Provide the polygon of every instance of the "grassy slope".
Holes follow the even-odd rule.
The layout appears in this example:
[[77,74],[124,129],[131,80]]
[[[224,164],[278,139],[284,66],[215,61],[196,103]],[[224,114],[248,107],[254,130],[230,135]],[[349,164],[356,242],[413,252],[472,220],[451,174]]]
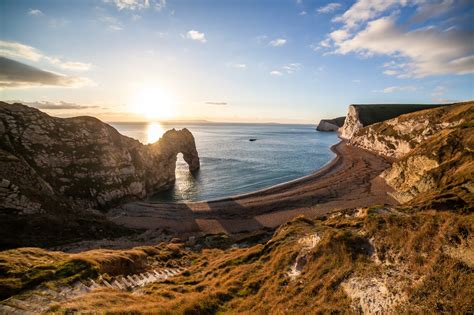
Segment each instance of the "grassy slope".
[[[211,249],[188,251],[179,245],[164,250],[152,247],[127,251],[97,251],[71,255],[34,249],[24,249],[2,253],[2,259],[19,259],[17,274],[29,274],[24,268],[30,263],[29,270],[35,270],[45,265],[59,266],[55,274],[59,273],[67,262],[80,260],[87,263],[95,273],[111,272],[110,266],[122,266],[124,261],[135,261],[130,266],[148,261],[152,258],[164,263],[173,260],[173,264],[187,265],[187,272],[180,276],[163,282],[150,285],[135,293],[105,289],[97,290],[55,307],[54,310],[67,310],[125,312],[153,312],[185,314],[241,313],[262,314],[329,312],[348,310],[353,303],[344,290],[342,284],[352,278],[370,279],[387,278],[388,288],[394,292],[402,292],[406,297],[403,303],[398,306],[398,311],[431,312],[435,310],[447,312],[467,312],[473,308],[473,265],[468,256],[459,254],[461,246],[473,238],[474,215],[460,215],[449,212],[426,211],[411,213],[409,208],[389,211],[381,206],[362,210],[357,217],[352,209],[312,221],[300,217],[281,226],[269,241],[245,248]],[[287,274],[301,250],[300,239],[317,233],[321,239],[317,245],[307,252],[301,275],[292,281]],[[81,268],[76,274],[66,273],[62,281],[86,275]],[[117,268],[114,273],[128,273],[134,271],[129,268]],[[60,279],[52,277],[49,283],[53,284]]]
[[400,115],[441,106],[445,105],[423,104],[377,104],[363,105],[353,104],[357,109],[361,123],[365,126],[400,116]]

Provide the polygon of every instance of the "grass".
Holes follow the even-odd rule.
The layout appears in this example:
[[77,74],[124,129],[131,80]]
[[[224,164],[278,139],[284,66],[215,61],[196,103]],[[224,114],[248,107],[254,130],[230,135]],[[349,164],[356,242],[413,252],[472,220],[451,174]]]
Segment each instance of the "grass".
[[[408,296],[406,303],[399,306],[398,311],[432,312],[436,310],[447,312],[467,312],[472,306],[472,293],[473,270],[463,262],[448,255],[443,250],[444,246],[455,246],[460,238],[472,236],[474,215],[463,216],[448,212],[426,211],[409,213],[410,208],[404,208],[404,215],[384,214],[368,209],[365,216],[359,217],[350,216],[351,210],[338,217],[310,220],[300,217],[280,227],[268,242],[247,248],[227,249],[206,249],[196,255],[194,263],[188,270],[188,274],[160,283],[156,283],[143,289],[141,295],[103,290],[90,293],[82,297],[59,306],[56,310],[73,310],[121,312],[153,312],[164,309],[163,314],[217,314],[222,313],[241,314],[325,313],[347,311],[351,306],[351,301],[340,285],[352,277],[378,277],[391,268],[396,272],[392,279],[399,290]],[[286,275],[301,249],[297,239],[315,233],[321,236],[319,244],[309,252],[302,274],[294,281]],[[377,265],[372,258],[374,249],[368,239],[373,239],[379,259],[388,264]]]
[[157,247],[150,246],[137,248],[130,250],[94,250],[73,254],[49,251],[38,248],[22,248],[0,252],[0,300],[32,288],[40,284],[45,284],[55,286],[59,285],[70,284],[78,280],[96,276],[100,274],[106,277],[115,275],[139,273],[143,271],[152,263],[158,266],[177,265],[185,254],[179,246],[172,245]]

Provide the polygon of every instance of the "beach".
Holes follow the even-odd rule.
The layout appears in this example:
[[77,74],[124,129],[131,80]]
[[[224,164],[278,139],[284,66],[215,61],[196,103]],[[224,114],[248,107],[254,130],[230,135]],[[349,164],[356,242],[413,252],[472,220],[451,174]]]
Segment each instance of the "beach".
[[107,215],[109,219],[115,223],[134,229],[165,229],[175,234],[201,233],[205,234],[246,232],[260,229],[265,227],[274,228],[294,217],[301,215],[311,218],[323,215],[335,210],[388,204],[393,205],[398,203],[387,194],[391,190],[378,175],[384,170],[390,166],[391,161],[386,158],[362,149],[350,146],[343,141],[330,148],[336,153],[336,157],[323,168],[308,176],[252,193],[211,201],[171,203],[163,202],[132,202],[111,210]]

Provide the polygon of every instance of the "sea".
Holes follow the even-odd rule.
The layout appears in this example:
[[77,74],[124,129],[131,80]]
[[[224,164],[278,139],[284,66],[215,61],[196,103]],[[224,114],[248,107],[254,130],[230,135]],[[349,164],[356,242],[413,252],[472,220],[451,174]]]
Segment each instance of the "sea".
[[176,171],[176,181],[174,186],[171,190],[159,193],[151,197],[151,201],[194,201],[213,200],[256,191],[299,178],[317,171],[332,160],[335,155],[329,148],[338,142],[337,133],[327,132],[319,132],[315,130],[315,125],[284,124],[209,123],[111,123],[120,133],[136,139],[145,144],[158,140],[165,131],[174,128],[179,129],[188,128],[194,135],[201,164],[200,170],[195,174],[190,174],[187,164],[179,153]]

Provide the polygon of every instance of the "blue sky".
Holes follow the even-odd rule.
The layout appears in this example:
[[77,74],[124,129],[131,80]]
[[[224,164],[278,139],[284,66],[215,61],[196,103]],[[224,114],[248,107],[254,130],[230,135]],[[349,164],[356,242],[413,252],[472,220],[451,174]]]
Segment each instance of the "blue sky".
[[350,103],[431,103],[474,99],[474,4],[464,0],[400,0],[317,1],[301,0],[229,0],[211,1],[149,0],[13,1],[1,0],[0,53],[3,57],[0,69],[0,99],[8,101],[19,100],[58,116],[93,115],[106,120],[183,119],[204,119],[217,121],[280,122],[315,122],[322,118],[344,115]]

